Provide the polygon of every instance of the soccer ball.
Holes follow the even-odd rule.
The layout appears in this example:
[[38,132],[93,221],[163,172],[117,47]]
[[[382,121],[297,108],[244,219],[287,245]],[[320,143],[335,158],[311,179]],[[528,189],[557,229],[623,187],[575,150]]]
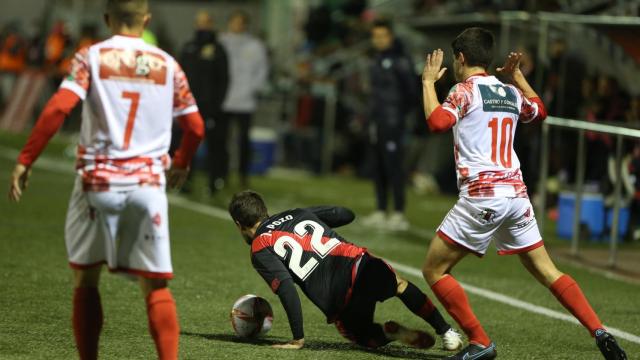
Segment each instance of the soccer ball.
[[239,337],[250,338],[265,335],[271,329],[273,321],[273,314],[272,309],[269,303],[266,299],[250,294],[241,297],[234,303],[230,316],[231,324],[235,332]]

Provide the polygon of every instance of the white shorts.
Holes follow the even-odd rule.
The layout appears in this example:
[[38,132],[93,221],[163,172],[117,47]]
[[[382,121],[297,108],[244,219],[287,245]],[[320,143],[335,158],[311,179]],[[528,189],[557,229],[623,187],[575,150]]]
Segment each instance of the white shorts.
[[71,197],[65,225],[65,238],[69,261],[72,268],[84,269],[105,263],[111,271],[122,272],[149,278],[172,278],[172,271],[168,225],[168,207],[166,194],[163,187],[143,187],[130,191],[108,191],[100,192],[84,191],[81,179],[77,177]]
[[439,237],[448,242],[461,247],[479,256],[484,255],[493,238],[499,255],[515,254],[529,251],[544,245],[535,218],[533,208],[528,198],[471,198],[461,197],[447,215],[439,227],[437,233]]

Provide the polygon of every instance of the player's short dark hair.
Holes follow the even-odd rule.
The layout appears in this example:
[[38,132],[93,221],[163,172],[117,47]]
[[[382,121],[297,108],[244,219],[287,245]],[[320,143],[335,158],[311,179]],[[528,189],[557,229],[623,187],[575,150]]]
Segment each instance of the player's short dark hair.
[[455,38],[451,44],[454,55],[457,57],[459,53],[463,53],[465,61],[468,66],[479,66],[487,69],[493,60],[494,44],[494,35],[488,30],[477,27],[472,27],[466,29]]
[[371,29],[379,28],[383,28],[387,29],[390,33],[394,34],[393,26],[392,22],[390,20],[386,19],[378,19],[373,22]]
[[229,205],[228,210],[234,221],[245,227],[251,228],[258,222],[267,218],[268,214],[266,205],[260,194],[254,191],[248,190],[247,190],[234,194]]
[[148,0],[107,0],[106,11],[112,20],[118,23],[128,26],[128,27],[141,26],[144,21],[144,15],[149,14],[149,7]]

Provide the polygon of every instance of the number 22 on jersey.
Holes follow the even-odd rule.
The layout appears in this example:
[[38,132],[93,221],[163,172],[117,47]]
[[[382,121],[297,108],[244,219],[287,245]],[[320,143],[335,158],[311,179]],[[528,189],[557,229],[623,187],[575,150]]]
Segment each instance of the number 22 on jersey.
[[[287,246],[291,251],[291,257],[289,261],[289,269],[297,276],[304,281],[315,269],[319,265],[319,261],[313,256],[303,265],[301,262],[304,249],[300,243],[290,236],[285,235],[278,238],[274,245],[274,250],[278,256],[285,259],[287,255]],[[312,228],[310,245],[313,250],[322,260],[324,258],[341,243],[338,239],[332,238],[323,243],[323,237],[324,229],[318,222],[307,220],[299,223],[293,228],[296,235],[303,237],[308,234],[308,227]]]
[[[489,121],[488,126],[491,130],[491,159],[494,164],[498,165],[498,151],[500,158],[500,162],[504,168],[511,168],[512,164],[512,154],[513,132],[513,119],[509,117],[504,117],[501,122],[497,118],[493,118]],[[498,146],[498,138],[500,138],[499,147]]]

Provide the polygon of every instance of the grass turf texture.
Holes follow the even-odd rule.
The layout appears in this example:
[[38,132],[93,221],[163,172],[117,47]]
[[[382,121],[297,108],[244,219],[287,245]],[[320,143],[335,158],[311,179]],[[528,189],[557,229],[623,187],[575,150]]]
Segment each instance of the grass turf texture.
[[[269,342],[289,340],[290,333],[284,312],[277,298],[250,265],[248,245],[244,244],[231,222],[172,205],[170,212],[173,262],[176,278],[170,284],[178,305],[182,331],[180,354],[185,359],[236,359],[257,358],[290,359],[328,359],[337,358],[364,359],[405,358],[436,359],[450,354],[436,349],[421,351],[398,345],[391,345],[376,351],[363,350],[349,344],[308,300],[302,296],[307,346],[301,351],[274,350],[268,347]],[[0,359],[68,359],[76,356],[70,323],[72,286],[71,273],[67,266],[63,237],[65,213],[73,179],[72,174],[53,172],[36,168],[30,186],[22,202],[16,206],[9,204],[5,196],[0,202],[0,273],[2,288],[0,299]],[[474,310],[497,346],[501,359],[601,359],[592,339],[582,327],[517,309],[474,295],[469,295]],[[100,344],[101,359],[149,359],[155,356],[153,345],[147,330],[144,302],[136,284],[122,278],[104,273],[101,284],[105,321]],[[419,268],[423,261],[430,234],[454,202],[453,197],[411,195],[409,199],[408,217],[421,230],[404,233],[388,233],[367,229],[357,222],[338,230],[349,240],[366,247],[376,254],[397,262]],[[273,213],[288,207],[323,204],[338,204],[352,207],[360,217],[372,210],[373,198],[370,184],[349,178],[336,177],[299,179],[279,176],[252,179],[253,188],[263,193]],[[513,256],[499,257],[491,251],[482,261],[470,255],[453,272],[462,281],[556,310],[565,311],[548,291],[534,282]],[[560,267],[576,279],[605,323],[634,334],[640,334],[640,287],[610,279],[560,263]],[[275,314],[274,328],[266,338],[256,343],[246,343],[234,338],[229,321],[230,307],[237,298],[248,293],[264,296],[272,303]],[[426,324],[405,309],[399,300],[392,299],[378,306],[376,317],[379,322],[393,319],[414,328],[427,328]],[[65,139],[57,139],[44,155],[52,158],[64,158]],[[0,158],[0,183],[6,188],[13,162],[4,158]],[[25,137],[0,134],[0,144],[18,149]],[[224,206],[235,188],[206,201],[215,206]],[[422,279],[406,276],[426,292],[441,310],[441,307]],[[632,360],[640,351],[640,346],[620,339]],[[546,239],[551,246],[565,246],[547,234]],[[203,178],[196,178],[196,194],[203,185]]]

